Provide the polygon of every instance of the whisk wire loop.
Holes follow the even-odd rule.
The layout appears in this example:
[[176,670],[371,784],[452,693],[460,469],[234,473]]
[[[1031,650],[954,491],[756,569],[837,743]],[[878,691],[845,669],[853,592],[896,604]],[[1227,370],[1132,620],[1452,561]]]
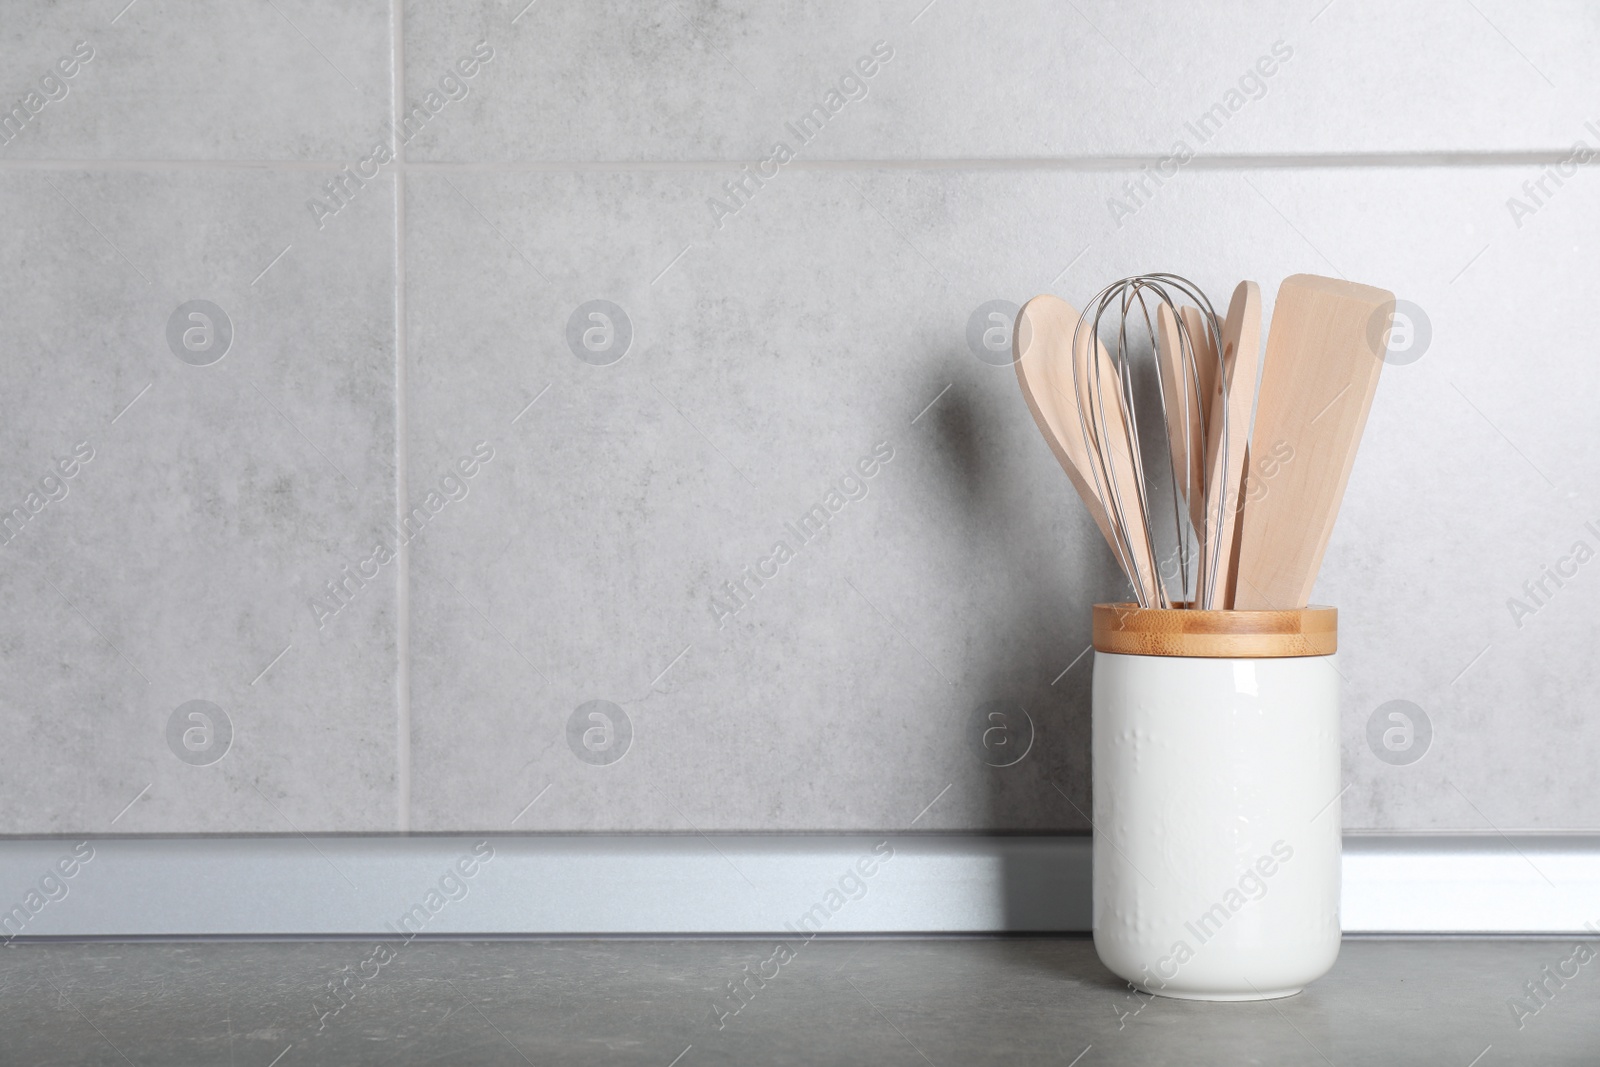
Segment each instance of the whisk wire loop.
[[[1102,288],[1082,311],[1073,334],[1072,379],[1080,427],[1096,494],[1111,523],[1115,550],[1141,607],[1172,606],[1157,560],[1147,470],[1140,442],[1134,363],[1139,319],[1151,353],[1158,359],[1160,306],[1168,308],[1181,372],[1171,388],[1160,374],[1157,395],[1169,456],[1190,456],[1193,441],[1217,442],[1217,463],[1192,457],[1180,472],[1174,462],[1166,495],[1172,507],[1180,602],[1210,609],[1216,602],[1226,546],[1192,525],[1182,501],[1205,500],[1202,526],[1222,530],[1227,497],[1228,405],[1215,404],[1222,425],[1214,426],[1212,397],[1204,394],[1201,359],[1215,358],[1216,390],[1227,387],[1221,323],[1208,297],[1193,281],[1166,272],[1127,277]],[[1114,353],[1108,354],[1100,342],[1102,322],[1109,313],[1115,316]],[[1199,313],[1203,337],[1194,337],[1182,311],[1185,303]],[[1190,594],[1191,540],[1196,546],[1195,586]],[[1172,439],[1175,431],[1184,437],[1181,449]],[[1223,484],[1212,487],[1214,468]],[[1130,317],[1135,327],[1130,340]]]

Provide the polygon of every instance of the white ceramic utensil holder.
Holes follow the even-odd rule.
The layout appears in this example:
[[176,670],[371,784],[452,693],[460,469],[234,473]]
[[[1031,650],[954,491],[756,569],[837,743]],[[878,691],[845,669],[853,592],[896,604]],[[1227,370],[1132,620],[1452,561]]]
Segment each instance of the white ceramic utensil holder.
[[1341,787],[1335,609],[1315,607],[1296,611],[1151,610],[1129,605],[1095,605],[1092,723],[1093,799],[1094,945],[1106,967],[1147,993],[1187,999],[1229,1001],[1269,999],[1292,995],[1332,968],[1340,946]]

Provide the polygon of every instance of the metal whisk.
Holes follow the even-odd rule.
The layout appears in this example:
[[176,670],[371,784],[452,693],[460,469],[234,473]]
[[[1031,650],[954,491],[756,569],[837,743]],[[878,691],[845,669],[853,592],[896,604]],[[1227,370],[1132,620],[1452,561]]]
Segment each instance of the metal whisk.
[[[1083,440],[1096,493],[1110,521],[1116,553],[1142,607],[1221,607],[1219,582],[1226,548],[1217,537],[1207,544],[1206,529],[1220,530],[1227,493],[1228,405],[1214,400],[1226,378],[1221,325],[1209,298],[1194,283],[1171,273],[1154,273],[1121,279],[1098,292],[1079,317],[1073,339],[1072,377]],[[1172,462],[1170,485],[1180,595],[1174,603],[1161,576],[1152,525],[1149,468],[1142,457],[1135,389],[1134,359],[1140,321],[1157,367],[1164,436]],[[1109,312],[1117,318],[1113,347],[1108,353],[1099,340],[1101,324]],[[1191,559],[1196,560],[1194,587],[1190,585]]]

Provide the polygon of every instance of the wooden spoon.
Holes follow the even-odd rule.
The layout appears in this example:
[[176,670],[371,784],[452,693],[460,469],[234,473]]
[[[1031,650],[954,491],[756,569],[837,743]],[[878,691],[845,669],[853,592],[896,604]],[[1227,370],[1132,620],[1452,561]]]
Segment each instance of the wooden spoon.
[[[1120,529],[1125,543],[1114,547],[1132,584],[1140,591],[1139,602],[1161,607],[1169,606],[1163,586],[1160,582],[1146,522],[1145,489],[1141,470],[1134,457],[1134,445],[1126,417],[1121,379],[1115,363],[1103,345],[1086,327],[1076,334],[1072,366],[1076,368],[1077,406],[1089,428],[1093,460],[1097,463],[1103,502],[1113,529]],[[1070,386],[1073,382],[1063,381],[1057,369],[1057,385]],[[1095,362],[1090,362],[1089,345],[1093,339]]]
[[1030,300],[1019,311],[1013,334],[1014,363],[1024,399],[1050,449],[1069,478],[1108,544],[1116,551],[1118,541],[1095,489],[1095,476],[1084,442],[1075,403],[1069,405],[1070,392],[1057,391],[1053,368],[1067,365],[1070,355],[1072,336],[1079,314],[1070,304],[1048,293]]
[[1289,609],[1307,606],[1329,540],[1382,369],[1386,332],[1371,330],[1373,321],[1388,322],[1394,308],[1394,294],[1377,288],[1319,276],[1295,275],[1281,283],[1270,328],[1253,439],[1258,453],[1287,443],[1295,461],[1279,469],[1264,492],[1244,504],[1238,555],[1235,607],[1246,610]]
[[[1153,588],[1154,562],[1146,559],[1142,512],[1134,516],[1137,534],[1114,527],[1096,486],[1109,486],[1107,470],[1100,464],[1098,439],[1091,429],[1088,446],[1073,385],[1073,340],[1079,318],[1078,310],[1059,298],[1045,293],[1025,303],[1018,315],[1013,342],[1017,375],[1029,411],[1130,581],[1144,582],[1143,589]],[[1125,465],[1119,462],[1118,488],[1131,486],[1131,459]],[[1103,347],[1097,344],[1102,370],[1110,369],[1109,383],[1116,383],[1116,373]],[[1132,560],[1123,549],[1124,536],[1135,547]],[[1087,381],[1087,371],[1080,367],[1080,385]],[[1114,406],[1120,417],[1120,399]]]
[[[1198,395],[1202,398],[1212,397],[1218,388],[1219,362],[1215,338],[1207,328],[1206,321],[1199,308],[1186,306],[1181,310],[1189,335],[1194,341],[1195,370],[1198,375]],[[1203,432],[1209,433],[1210,406],[1204,408]],[[1203,497],[1193,507],[1194,516],[1204,516]],[[1198,532],[1204,529],[1203,518],[1196,518],[1195,528]],[[1209,470],[1209,461],[1202,463],[1204,469]]]
[[[1170,306],[1163,302],[1157,306],[1157,344],[1160,379],[1172,473],[1183,496],[1195,531],[1203,530],[1205,462],[1205,421],[1201,413],[1202,398],[1210,397],[1209,389],[1196,382],[1195,367],[1186,360],[1175,316]],[[1190,354],[1197,364],[1205,359],[1210,346],[1190,329],[1190,307],[1181,309],[1192,350]]]

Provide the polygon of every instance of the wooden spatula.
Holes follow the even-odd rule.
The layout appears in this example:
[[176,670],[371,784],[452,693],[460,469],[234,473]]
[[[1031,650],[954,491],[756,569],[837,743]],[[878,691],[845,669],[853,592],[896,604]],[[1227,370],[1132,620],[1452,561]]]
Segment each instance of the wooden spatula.
[[1243,611],[1306,607],[1328,543],[1382,369],[1386,331],[1372,331],[1374,320],[1387,322],[1395,307],[1393,294],[1377,288],[1319,276],[1295,274],[1280,286],[1270,327],[1253,438],[1258,453],[1286,443],[1293,449],[1294,461],[1278,470],[1266,490],[1244,504],[1239,542],[1235,606]]
[[[1259,285],[1246,280],[1236,287],[1222,331],[1224,381],[1214,394],[1207,454],[1209,469],[1205,507],[1201,590],[1214,590],[1216,608],[1233,608],[1235,603],[1234,585],[1236,572],[1235,531],[1243,485],[1252,407],[1260,355],[1261,307]],[[1207,568],[1214,557],[1221,566],[1213,586]],[[1220,545],[1220,553],[1213,557],[1213,545]],[[1226,449],[1222,448],[1224,427],[1226,431]]]

